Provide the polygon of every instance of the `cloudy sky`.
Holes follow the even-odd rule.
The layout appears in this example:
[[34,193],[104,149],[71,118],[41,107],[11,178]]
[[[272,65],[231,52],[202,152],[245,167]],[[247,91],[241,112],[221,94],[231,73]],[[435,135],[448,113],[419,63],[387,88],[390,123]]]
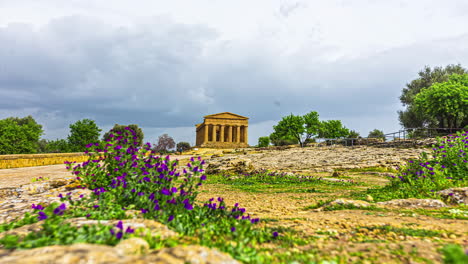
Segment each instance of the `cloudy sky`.
[[250,117],[249,144],[256,144],[259,136],[271,134],[273,125],[283,116],[318,111],[322,120],[339,119],[348,127],[366,136],[371,129],[378,128],[387,133],[400,130],[396,111],[402,108],[398,98],[402,89],[425,65],[440,66],[459,63],[468,68],[468,1],[464,0],[247,0],[169,0],[106,0],[0,0],[0,118],[31,115],[44,127],[46,139],[67,138],[70,124],[84,118],[93,119],[105,132],[115,124],[138,124],[144,129],[145,141],[155,142],[160,134],[168,133],[178,141],[195,142],[195,124],[202,122],[205,115],[227,111]]

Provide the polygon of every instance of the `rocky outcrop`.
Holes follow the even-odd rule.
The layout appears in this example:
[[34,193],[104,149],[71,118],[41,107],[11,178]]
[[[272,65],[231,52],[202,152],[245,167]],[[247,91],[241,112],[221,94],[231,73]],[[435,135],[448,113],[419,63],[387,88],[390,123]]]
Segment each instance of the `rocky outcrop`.
[[200,264],[236,264],[241,263],[234,259],[229,255],[218,250],[196,245],[184,246],[178,246],[171,248],[165,248],[158,251],[150,251],[148,243],[144,240],[140,238],[132,238],[122,241],[114,247],[104,245],[100,245],[80,243],[67,246],[60,246],[56,245],[26,250],[8,251],[10,250],[0,250],[0,256],[2,264],[21,264],[25,263],[32,264],[55,263],[65,264],[88,263],[103,263],[122,264],[126,263],[139,264],[150,263],[173,264],[183,264],[187,263]]
[[[387,207],[410,208],[436,208],[447,207],[447,205],[440,200],[430,199],[416,199],[412,198],[408,199],[397,199],[384,202],[371,203],[364,201],[360,200],[356,200],[346,199],[340,198],[325,204],[318,208],[313,211],[322,211],[328,208],[338,206],[348,207],[351,209],[358,208],[381,207]],[[368,198],[369,201],[373,201],[371,196],[370,199]]]
[[448,202],[454,204],[461,204],[468,205],[468,187],[462,187],[458,188],[452,188],[436,192],[438,194]]
[[376,203],[377,205],[384,206],[392,207],[407,208],[436,208],[447,207],[447,205],[443,202],[439,200],[433,199],[420,199],[411,198],[407,199],[397,199],[384,202],[380,202]]
[[221,157],[217,157],[207,160],[207,173],[219,173],[223,171],[228,171],[242,173],[251,171],[254,169],[259,170],[265,168],[274,171],[318,172],[332,172],[338,170],[360,169],[364,168],[381,167],[390,169],[394,169],[400,166],[405,165],[408,160],[418,158],[423,149],[378,148],[361,146],[352,148],[350,147],[333,146],[329,147],[315,147],[293,148],[282,150],[256,150],[256,153],[250,153],[244,157],[240,157],[228,154]]

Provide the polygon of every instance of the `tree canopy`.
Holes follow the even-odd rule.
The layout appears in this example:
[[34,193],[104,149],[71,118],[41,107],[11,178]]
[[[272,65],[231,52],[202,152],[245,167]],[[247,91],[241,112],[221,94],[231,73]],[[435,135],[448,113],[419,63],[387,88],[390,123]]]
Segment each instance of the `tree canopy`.
[[70,125],[70,135],[68,136],[69,150],[76,152],[82,152],[86,150],[86,145],[90,143],[95,143],[99,141],[100,132],[102,131],[96,124],[94,120],[87,119],[83,119],[76,122]]
[[154,151],[165,152],[175,147],[176,146],[175,143],[174,139],[167,134],[164,134],[158,137],[158,141],[154,148],[153,149]]
[[449,77],[447,82],[435,83],[429,87],[421,90],[414,98],[414,105],[417,110],[437,120],[440,127],[453,128],[462,128],[468,125],[468,74],[458,75],[459,74],[454,74]]
[[442,83],[448,81],[450,76],[454,74],[458,74],[462,75],[468,73],[468,70],[459,65],[449,65],[444,68],[442,67],[438,67],[432,68],[428,66],[418,73],[419,77],[407,84],[405,88],[403,88],[400,100],[403,105],[406,109],[402,111],[398,111],[400,124],[406,128],[415,128],[419,127],[432,128],[443,128],[445,124],[429,113],[425,111],[421,111],[421,108],[417,108],[415,105],[415,98],[423,89],[431,87],[434,83]]
[[32,116],[28,116],[23,118],[11,117],[1,120],[0,121],[0,154],[21,154],[36,153],[39,149],[39,141],[40,137],[43,133],[42,126],[36,122]]
[[270,136],[270,138],[275,144],[275,140],[277,140],[290,137],[295,139],[303,147],[308,140],[315,136],[318,136],[324,138],[334,138],[347,137],[350,131],[342,125],[341,121],[335,120],[320,121],[318,112],[312,111],[302,116],[296,116],[292,114],[282,118],[277,125],[273,127],[274,131]]

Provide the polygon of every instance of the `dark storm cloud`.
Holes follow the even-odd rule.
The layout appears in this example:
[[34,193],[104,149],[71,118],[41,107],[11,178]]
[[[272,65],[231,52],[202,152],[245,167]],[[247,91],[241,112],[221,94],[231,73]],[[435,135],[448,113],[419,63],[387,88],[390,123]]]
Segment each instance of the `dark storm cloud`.
[[466,66],[468,62],[468,36],[438,41],[419,43],[409,46],[333,60],[315,59],[321,55],[320,51],[300,50],[294,55],[278,55],[273,51],[261,48],[264,43],[251,46],[221,45],[216,32],[207,27],[178,24],[166,18],[156,18],[146,24],[124,27],[111,26],[94,19],[76,16],[57,19],[38,29],[25,24],[11,24],[0,29],[0,118],[4,118],[6,114],[20,112],[24,109],[35,109],[34,114],[51,128],[67,127],[71,123],[83,118],[92,118],[101,126],[111,126],[116,123],[125,124],[135,123],[148,128],[189,127],[201,122],[203,115],[227,111],[250,117],[252,123],[276,120],[289,113],[302,114],[309,111],[318,111],[322,117],[337,119],[375,116],[393,119],[386,122],[395,122],[399,95],[406,82],[417,77],[417,72],[426,65],[436,66],[460,62]]

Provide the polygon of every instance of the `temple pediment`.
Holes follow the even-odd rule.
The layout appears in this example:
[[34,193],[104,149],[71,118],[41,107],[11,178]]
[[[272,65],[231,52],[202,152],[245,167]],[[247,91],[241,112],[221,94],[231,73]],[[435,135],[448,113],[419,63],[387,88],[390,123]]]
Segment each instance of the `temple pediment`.
[[248,147],[248,119],[250,118],[228,112],[220,113],[204,116],[204,122],[196,125],[196,146],[200,147],[219,148],[231,148]]
[[240,120],[238,119],[244,120],[248,120],[248,118],[240,115],[235,114],[228,112],[222,112],[224,113],[220,113],[204,116],[205,119],[235,119]]

